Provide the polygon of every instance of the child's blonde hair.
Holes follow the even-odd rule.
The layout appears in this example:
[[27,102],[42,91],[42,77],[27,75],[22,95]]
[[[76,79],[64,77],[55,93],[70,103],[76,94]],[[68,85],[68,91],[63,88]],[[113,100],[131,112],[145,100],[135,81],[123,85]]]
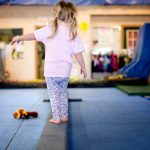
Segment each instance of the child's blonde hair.
[[59,2],[55,5],[53,9],[54,13],[54,19],[51,23],[52,31],[53,33],[51,37],[54,37],[56,34],[58,27],[58,20],[62,21],[62,22],[66,23],[69,29],[69,35],[71,40],[73,40],[77,35],[77,21],[76,17],[77,15],[77,11],[75,5],[70,2],[61,1]]

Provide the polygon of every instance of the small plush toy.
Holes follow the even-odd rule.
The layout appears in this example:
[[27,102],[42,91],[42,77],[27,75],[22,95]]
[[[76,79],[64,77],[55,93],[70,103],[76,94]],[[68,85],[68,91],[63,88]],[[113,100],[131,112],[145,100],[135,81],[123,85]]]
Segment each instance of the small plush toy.
[[38,113],[36,112],[27,112],[22,108],[20,108],[16,110],[18,111],[13,113],[14,118],[19,119],[29,119],[31,117],[37,118],[38,117]]

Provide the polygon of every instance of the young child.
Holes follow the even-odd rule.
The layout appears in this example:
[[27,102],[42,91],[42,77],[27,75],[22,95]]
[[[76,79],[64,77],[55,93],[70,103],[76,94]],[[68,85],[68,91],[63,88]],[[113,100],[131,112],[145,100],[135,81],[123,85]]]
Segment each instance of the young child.
[[83,46],[77,33],[77,22],[76,17],[77,13],[76,8],[71,2],[60,1],[53,7],[54,18],[53,22],[49,25],[43,27],[34,31],[34,33],[18,36],[14,37],[11,42],[11,44],[22,41],[36,40],[40,42],[43,42],[45,46],[45,55],[44,74],[46,82],[48,92],[51,103],[52,112],[52,116],[54,116],[48,121],[51,123],[59,124],[62,122],[67,122],[68,120],[68,106],[67,87],[70,74],[72,67],[72,55],[74,55],[81,68],[81,73],[85,79],[87,75],[86,72],[84,60],[82,54],[83,51],[85,51]]

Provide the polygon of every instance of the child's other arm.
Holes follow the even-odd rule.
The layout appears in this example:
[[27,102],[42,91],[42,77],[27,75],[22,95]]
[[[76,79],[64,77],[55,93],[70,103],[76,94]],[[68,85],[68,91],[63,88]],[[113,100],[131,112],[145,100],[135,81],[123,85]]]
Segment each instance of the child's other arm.
[[82,52],[81,52],[74,54],[74,55],[81,68],[81,75],[83,72],[83,77],[86,78],[87,76],[85,65],[83,55],[82,57]]
[[28,34],[22,35],[13,37],[12,42],[11,40],[11,44],[14,44],[15,42],[19,43],[17,42],[24,41],[28,41],[35,40],[35,38],[34,33],[30,33]]

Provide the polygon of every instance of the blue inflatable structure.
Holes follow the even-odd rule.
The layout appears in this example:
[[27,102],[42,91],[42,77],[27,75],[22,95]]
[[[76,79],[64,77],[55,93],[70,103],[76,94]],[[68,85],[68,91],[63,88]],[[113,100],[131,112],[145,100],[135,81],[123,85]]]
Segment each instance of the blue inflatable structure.
[[124,67],[119,70],[119,73],[123,74],[125,77],[130,78],[141,78],[148,79],[150,72],[150,23],[146,23],[140,28],[138,37],[135,49],[135,54],[133,60],[128,65]]

